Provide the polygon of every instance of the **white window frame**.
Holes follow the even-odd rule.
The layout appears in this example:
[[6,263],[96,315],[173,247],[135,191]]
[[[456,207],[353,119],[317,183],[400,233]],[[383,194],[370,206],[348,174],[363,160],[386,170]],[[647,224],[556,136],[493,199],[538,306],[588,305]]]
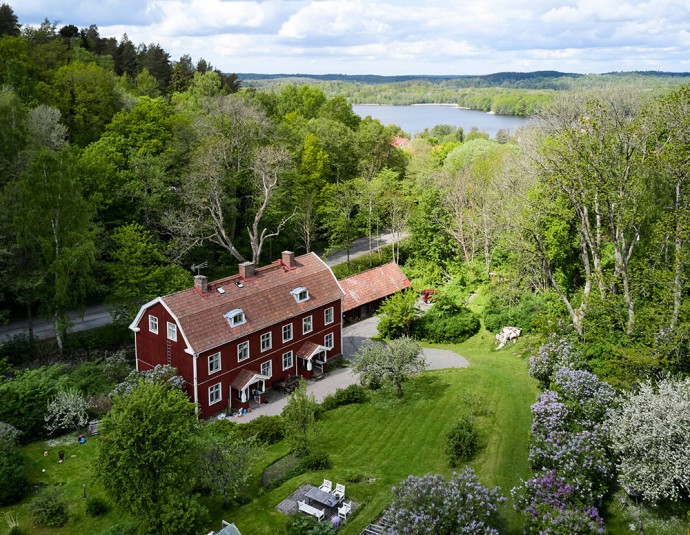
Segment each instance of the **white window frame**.
[[324,310],[324,325],[328,325],[334,322],[334,307],[330,307]]
[[[217,352],[208,356],[208,371],[209,375],[216,373],[221,370],[221,352]],[[212,367],[212,363],[216,362],[217,366]]]
[[[262,363],[260,368],[261,372],[261,375],[264,375],[268,377],[272,377],[272,360],[269,360]],[[264,366],[265,366],[268,365],[268,373],[264,373]]]
[[[249,341],[244,341],[237,344],[237,355],[238,363],[246,360],[250,358],[250,350]],[[246,350],[246,356],[243,358],[241,358],[241,355],[244,350]]]
[[168,322],[167,323],[167,339],[171,340],[172,341],[177,341],[177,327],[176,323]]
[[269,332],[263,333],[260,338],[260,344],[261,352],[269,351],[272,347],[272,334],[269,330]]
[[313,317],[310,315],[311,316],[307,316],[302,319],[302,328],[303,334],[307,334],[312,332],[313,330]]
[[159,333],[158,328],[158,320],[157,316],[151,315],[149,315],[149,332],[156,334],[158,334]]
[[[334,345],[334,335],[333,333],[329,333],[325,335],[324,340],[324,347],[325,347],[329,350],[333,349]],[[330,344],[328,341],[330,338]]]
[[234,309],[223,315],[224,316],[231,328],[239,326],[245,324],[247,321],[246,316],[242,309]]
[[[210,406],[222,401],[222,393],[221,382],[213,385],[208,388],[208,402]],[[217,399],[212,399],[216,396],[217,394]]]
[[[293,351],[288,351],[288,352],[282,354],[282,370],[284,371],[290,369],[294,366],[294,360]],[[285,361],[286,357],[289,357],[289,362],[290,362],[289,366],[285,367]]]
[[[293,338],[293,323],[289,323],[282,326],[282,340],[284,343],[292,340]],[[287,337],[286,334],[286,329],[289,329],[289,334]]]
[[299,287],[294,289],[290,292],[298,303],[306,302],[310,298],[308,290],[304,287]]

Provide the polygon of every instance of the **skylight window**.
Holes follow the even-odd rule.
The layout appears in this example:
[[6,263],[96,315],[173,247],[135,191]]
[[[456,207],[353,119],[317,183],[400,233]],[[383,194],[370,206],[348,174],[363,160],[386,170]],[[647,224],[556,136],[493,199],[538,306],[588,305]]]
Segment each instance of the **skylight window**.
[[305,301],[309,299],[309,294],[307,289],[303,287],[299,287],[294,289],[290,292],[298,303],[304,302]]
[[223,315],[226,319],[231,327],[235,327],[246,323],[246,317],[242,309],[234,309],[229,312]]

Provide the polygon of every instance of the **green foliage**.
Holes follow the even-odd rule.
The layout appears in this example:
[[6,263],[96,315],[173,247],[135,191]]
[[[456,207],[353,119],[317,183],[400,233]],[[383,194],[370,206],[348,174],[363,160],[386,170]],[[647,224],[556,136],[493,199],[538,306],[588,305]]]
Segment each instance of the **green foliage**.
[[58,391],[55,397],[50,400],[45,416],[46,428],[51,434],[57,430],[76,430],[85,426],[88,421],[88,402],[82,393],[74,387]]
[[261,443],[268,445],[274,444],[285,438],[286,428],[286,424],[281,416],[264,416],[262,415],[246,423],[240,424],[236,424],[239,432],[246,437],[255,437]]
[[501,286],[496,288],[489,298],[483,312],[484,326],[490,331],[496,333],[506,326],[513,326],[521,328],[525,333],[535,332],[541,329],[555,317],[562,317],[562,304],[554,293],[550,292],[536,293],[529,292],[523,293]]
[[86,508],[86,514],[93,517],[100,516],[104,514],[108,511],[108,505],[106,501],[98,497],[91,497],[87,499]]
[[[359,257],[351,259],[349,263],[342,263],[332,267],[332,270],[337,279],[345,278],[385,264],[392,260],[392,246],[386,246],[370,254],[368,253]],[[400,263],[404,262],[407,257],[408,251],[404,243],[401,244]]]
[[325,397],[321,404],[321,408],[326,411],[329,411],[341,406],[350,404],[363,403],[368,399],[366,391],[361,385],[354,384],[344,388],[339,388],[332,394]]
[[13,426],[0,421],[0,479],[3,483],[0,487],[0,506],[16,503],[25,496],[29,488],[29,483],[25,460],[18,446],[18,438],[20,434]]
[[61,527],[66,524],[69,518],[68,505],[64,495],[60,490],[52,488],[43,491],[33,500],[30,503],[28,507],[32,514],[33,522],[37,526],[56,528]]
[[44,425],[44,414],[49,401],[57,392],[61,388],[66,387],[69,383],[68,377],[65,373],[66,369],[65,365],[54,365],[33,369],[28,369],[18,373],[15,377],[0,384],[0,420],[12,425],[23,433],[21,437],[22,441],[34,440],[46,436],[46,431]]
[[287,535],[333,535],[337,532],[330,522],[319,522],[313,517],[299,513],[296,515],[292,516],[288,523],[285,533]]
[[126,394],[116,396],[112,410],[103,419],[101,433],[103,439],[94,467],[96,476],[112,500],[143,523],[148,530],[173,529],[175,525],[165,524],[164,517],[172,515],[180,522],[181,531],[185,531],[189,524],[193,524],[200,513],[195,502],[186,500],[185,491],[189,489],[193,480],[190,476],[194,474],[194,449],[197,425],[193,406],[185,393],[165,381],[143,380]]
[[456,467],[459,461],[468,461],[473,457],[478,448],[478,440],[477,431],[474,425],[470,419],[466,417],[460,417],[446,433],[445,451],[448,461],[450,467]]
[[415,309],[416,293],[411,290],[397,292],[384,300],[378,310],[380,316],[380,320],[377,327],[379,334],[384,338],[393,339],[409,333],[409,330],[415,315]]
[[113,525],[100,533],[99,535],[137,535],[139,529],[137,524],[132,522],[126,522]]
[[435,305],[426,314],[414,320],[411,332],[413,337],[417,339],[435,343],[458,343],[466,340],[478,332],[480,327],[479,317],[466,307],[459,308],[454,311],[443,311]]
[[288,441],[297,455],[302,456],[306,455],[310,452],[311,440],[315,419],[315,415],[318,407],[313,394],[308,394],[305,381],[300,378],[300,383],[297,389],[290,394],[287,404],[283,409],[282,416],[285,423],[285,436]]

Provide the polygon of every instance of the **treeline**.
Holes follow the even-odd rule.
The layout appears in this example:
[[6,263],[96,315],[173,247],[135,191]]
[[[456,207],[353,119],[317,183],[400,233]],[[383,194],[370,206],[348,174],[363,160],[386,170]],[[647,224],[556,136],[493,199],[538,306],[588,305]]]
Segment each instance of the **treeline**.
[[208,261],[210,278],[229,275],[242,260],[265,263],[287,248],[300,253],[316,248],[345,247],[375,225],[384,226],[383,192],[395,192],[407,162],[404,154],[390,145],[395,132],[373,120],[361,120],[342,96],[330,99],[318,88],[289,86],[275,92],[238,90],[238,80],[220,74],[201,59],[194,67],[187,55],[173,64],[159,45],[134,45],[127,39],[101,38],[94,26],[81,30],[46,22],[38,28],[21,28],[8,5],[4,5],[0,38],[0,163],[0,260],[2,305],[5,315],[52,318],[61,346],[67,325],[67,311],[91,302],[108,302],[121,320],[127,321],[142,302],[191,285],[190,264]]

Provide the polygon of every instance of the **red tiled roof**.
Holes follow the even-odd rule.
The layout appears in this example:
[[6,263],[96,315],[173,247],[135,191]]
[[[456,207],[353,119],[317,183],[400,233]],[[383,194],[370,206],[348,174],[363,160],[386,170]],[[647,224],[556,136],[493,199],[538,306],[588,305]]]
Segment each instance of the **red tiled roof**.
[[[343,293],[332,272],[313,252],[294,258],[295,266],[289,269],[285,268],[280,260],[255,270],[255,276],[246,280],[237,275],[209,283],[207,293],[202,295],[193,288],[161,298],[176,317],[192,351],[198,353],[211,349],[324,305],[341,299]],[[243,310],[247,322],[231,328],[224,316],[228,312],[238,308]],[[290,292],[297,287],[306,287],[310,298],[299,304]],[[226,291],[222,295],[217,291],[219,287]],[[242,282],[242,289],[236,285],[237,280]]]
[[231,386],[237,390],[242,390],[255,380],[257,377],[257,381],[263,378],[269,379],[268,378],[258,373],[243,369],[231,384]]
[[310,360],[317,352],[327,350],[324,346],[314,343],[310,341],[306,341],[299,349],[296,354],[297,357]]
[[343,313],[365,304],[389,296],[412,285],[396,263],[392,262],[338,281],[345,293],[343,301]]

